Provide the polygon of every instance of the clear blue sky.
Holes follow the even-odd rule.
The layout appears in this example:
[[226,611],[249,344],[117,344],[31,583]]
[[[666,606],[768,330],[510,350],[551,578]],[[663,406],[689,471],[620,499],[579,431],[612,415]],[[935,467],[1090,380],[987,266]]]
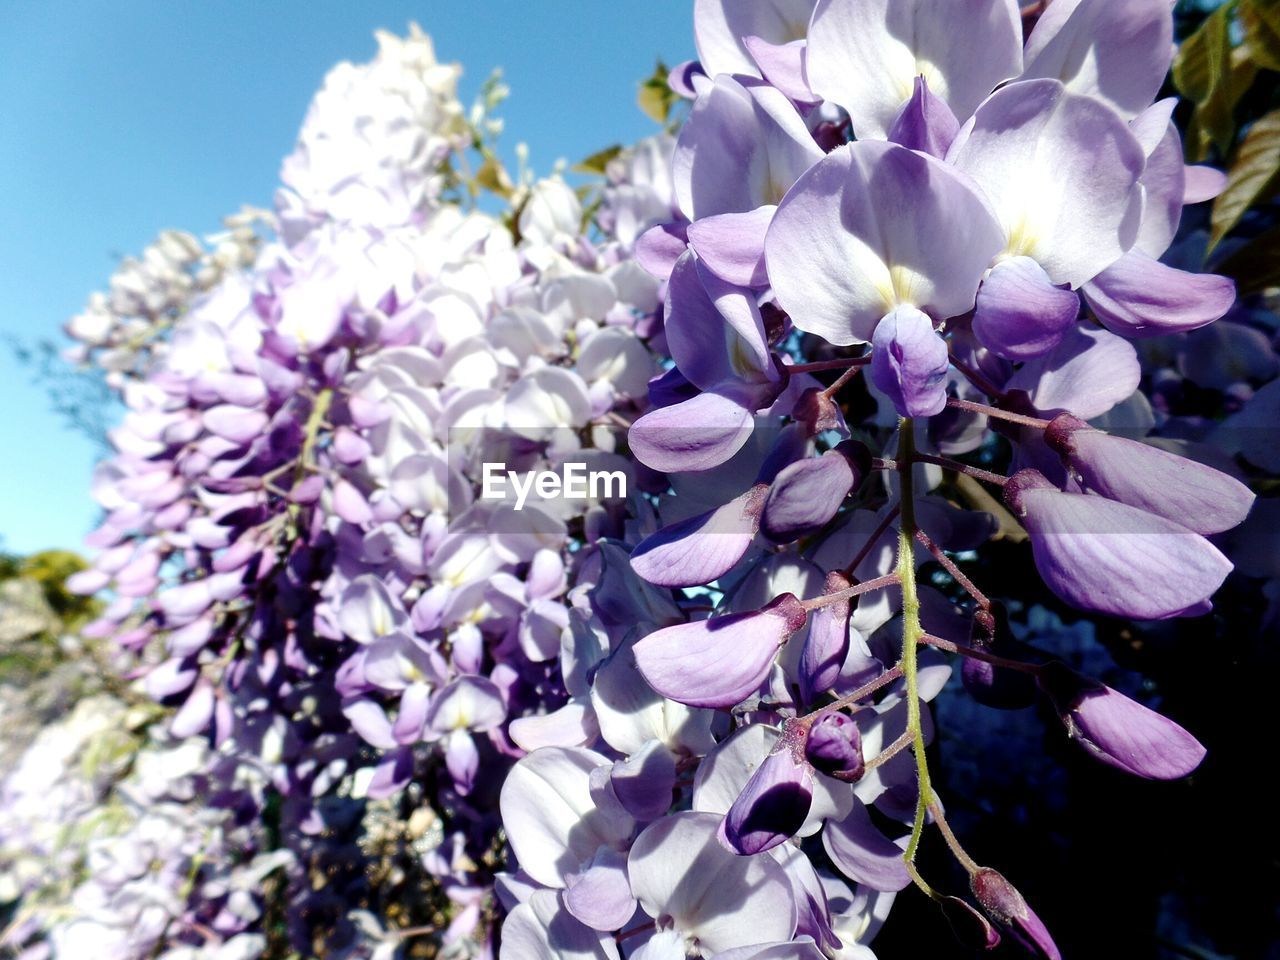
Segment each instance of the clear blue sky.
[[51,414],[45,393],[13,359],[4,338],[61,340],[60,325],[80,309],[90,292],[104,287],[118,255],[137,253],[164,227],[207,233],[243,203],[269,206],[281,159],[290,150],[310,98],[328,68],[344,58],[360,63],[373,57],[377,27],[402,33],[412,19],[434,36],[438,57],[464,65],[464,104],[494,67],[501,66],[513,92],[505,108],[507,153],[519,140],[529,144],[533,169],[546,173],[559,156],[575,161],[611,143],[638,139],[654,129],[634,105],[637,82],[650,74],[657,56],[672,64],[692,55],[691,6],[687,0],[417,0],[125,0],[5,0],[0,3],[0,411],[0,549],[25,553],[52,546],[76,548],[96,519],[89,492],[94,446]]

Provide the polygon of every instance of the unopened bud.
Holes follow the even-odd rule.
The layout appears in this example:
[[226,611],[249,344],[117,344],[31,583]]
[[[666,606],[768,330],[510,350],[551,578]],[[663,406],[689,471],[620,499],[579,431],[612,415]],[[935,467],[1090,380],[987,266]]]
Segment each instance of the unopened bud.
[[982,867],[971,874],[971,890],[982,910],[1027,950],[1036,956],[1048,960],[1061,960],[1061,955],[1048,931],[1017,889],[995,869]]
[[806,759],[814,768],[827,775],[846,782],[855,782],[863,777],[865,766],[859,728],[852,718],[844,714],[829,712],[819,717],[811,726],[805,748]]

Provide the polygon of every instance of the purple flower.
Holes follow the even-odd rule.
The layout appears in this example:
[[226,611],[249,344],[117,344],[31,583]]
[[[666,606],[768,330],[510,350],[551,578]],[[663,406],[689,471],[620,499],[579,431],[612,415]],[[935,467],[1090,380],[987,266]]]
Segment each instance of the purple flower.
[[872,341],[873,347],[871,375],[876,387],[890,398],[900,415],[906,417],[929,417],[940,413],[946,404],[946,377],[949,366],[947,345],[934,329],[933,324],[925,314],[909,306],[897,308],[885,316],[876,327]]
[[1255,500],[1253,492],[1237,480],[1204,464],[1176,455],[1152,445],[1107,434],[1070,415],[1057,416],[1045,432],[1045,439],[1088,491],[1171,520],[1203,535],[1221,533],[1243,522]]
[[637,666],[647,682],[665,697],[695,707],[730,707],[740,702],[759,688],[768,673],[780,647],[805,624],[807,614],[794,595],[782,594],[760,611],[723,616],[664,628],[638,640],[634,647]]
[[1057,662],[1047,665],[1039,676],[1039,684],[1053,702],[1067,728],[1068,735],[1098,760],[1131,774],[1152,779],[1171,780],[1186,776],[1196,769],[1207,751],[1192,735],[1175,723],[1113,689],[1074,672]]
[[1047,929],[1019,892],[1003,876],[993,869],[983,867],[971,874],[970,885],[975,898],[988,916],[1013,936],[1021,946],[1035,956],[1047,960],[1060,960],[1061,955]]
[[1011,478],[1005,489],[1005,500],[1030,532],[1035,562],[1047,585],[1063,600],[1082,609],[1138,619],[1156,619],[1195,614],[1221,584],[1233,565],[1211,543],[1185,526],[1143,510],[1097,496],[1059,491],[1035,470],[1025,470]]

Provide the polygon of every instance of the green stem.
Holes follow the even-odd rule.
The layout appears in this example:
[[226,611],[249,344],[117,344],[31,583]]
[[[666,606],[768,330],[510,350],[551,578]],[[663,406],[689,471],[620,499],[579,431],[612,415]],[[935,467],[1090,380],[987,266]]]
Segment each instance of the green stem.
[[[311,466],[311,461],[318,439],[320,431],[325,422],[328,412],[333,400],[334,392],[332,388],[327,387],[320,390],[316,396],[305,426],[303,446],[296,463],[291,489],[296,487],[302,480]],[[289,536],[297,536],[296,524],[301,512],[300,504],[292,503],[287,508]]]
[[920,841],[932,792],[926,756],[917,676],[918,646],[924,634],[920,621],[920,605],[916,586],[914,548],[916,525],[914,514],[913,465],[915,458],[913,424],[910,418],[900,420],[897,460],[899,464],[900,490],[900,523],[898,557],[898,574],[902,590],[903,632],[902,670],[905,681],[908,715],[907,730],[913,736],[918,782],[918,802],[911,835],[903,858],[909,865],[913,863]]

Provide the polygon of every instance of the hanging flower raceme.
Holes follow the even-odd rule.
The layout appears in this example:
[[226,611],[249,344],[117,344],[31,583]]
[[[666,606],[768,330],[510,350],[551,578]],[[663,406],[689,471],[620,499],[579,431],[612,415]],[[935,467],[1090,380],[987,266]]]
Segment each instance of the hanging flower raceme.
[[[1173,21],[1167,0],[1056,0],[1033,22],[1010,0],[695,0],[693,29],[701,61],[671,71],[672,91],[693,101],[681,126],[610,158],[590,228],[576,189],[558,178],[512,184],[502,218],[471,208],[455,158],[475,143],[494,170],[481,107],[469,122],[426,37],[383,38],[374,64],[335,71],[309,114],[260,249],[173,313],[172,332],[120,392],[128,412],[94,484],[106,517],[91,541],[102,551],[76,586],[112,593],[91,634],[116,637],[150,697],[173,709],[171,734],[208,740],[229,769],[253,768],[252,800],[274,817],[269,843],[290,855],[288,878],[270,891],[299,953],[320,942],[382,957],[426,926],[448,956],[620,960],[811,960],[864,957],[896,894],[917,884],[972,943],[990,948],[1003,936],[1041,957],[1059,956],[1048,929],[1009,881],[965,852],[930,773],[931,702],[950,684],[987,707],[1049,706],[1084,752],[1120,771],[1159,781],[1190,775],[1206,753],[1193,734],[1120,690],[1089,679],[1026,624],[1057,606],[1142,621],[1204,614],[1233,567],[1223,536],[1255,509],[1250,474],[1222,454],[1186,443],[1189,427],[1166,413],[1182,372],[1145,380],[1137,341],[1161,332],[1230,338],[1231,281],[1162,265],[1184,208],[1221,188],[1211,173],[1184,166],[1169,102],[1153,103],[1169,64]],[[980,575],[993,535],[1034,564],[1047,590],[1012,605]],[[918,846],[936,828],[968,878],[968,891],[922,875]],[[559,481],[578,465],[622,478],[624,493],[559,496]],[[1199,370],[1188,348],[1177,368],[1239,390],[1231,372]],[[1246,432],[1270,398],[1261,390],[1236,425]],[[1251,470],[1267,455],[1240,440]],[[257,936],[252,917],[225,931]],[[325,899],[325,876],[349,884]]]

